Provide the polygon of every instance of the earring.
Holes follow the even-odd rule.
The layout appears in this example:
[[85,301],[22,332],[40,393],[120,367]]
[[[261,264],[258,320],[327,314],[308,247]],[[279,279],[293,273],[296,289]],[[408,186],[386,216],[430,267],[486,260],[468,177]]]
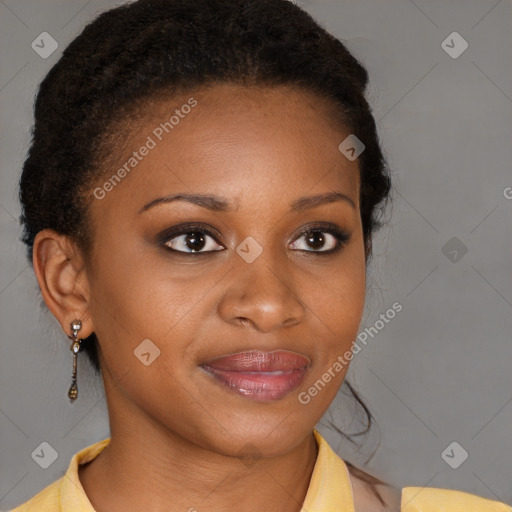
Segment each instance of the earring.
[[77,380],[77,354],[82,349],[81,345],[82,339],[78,339],[78,331],[81,329],[82,325],[81,321],[76,319],[77,320],[72,321],[70,325],[73,335],[74,336],[67,336],[74,341],[73,342],[70,347],[73,353],[73,364],[72,383],[70,387],[68,393],[68,397],[72,403],[76,399],[78,395]]

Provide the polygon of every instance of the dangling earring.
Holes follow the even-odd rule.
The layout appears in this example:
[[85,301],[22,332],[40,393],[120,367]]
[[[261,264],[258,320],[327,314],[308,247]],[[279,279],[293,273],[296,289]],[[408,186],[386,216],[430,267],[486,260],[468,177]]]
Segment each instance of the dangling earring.
[[82,325],[81,321],[76,319],[70,323],[73,336],[67,336],[74,341],[73,342],[70,347],[73,353],[73,366],[72,383],[70,389],[69,387],[68,396],[72,402],[76,399],[78,395],[77,380],[77,355],[81,348],[81,344],[82,340],[78,338],[78,331],[81,329]]

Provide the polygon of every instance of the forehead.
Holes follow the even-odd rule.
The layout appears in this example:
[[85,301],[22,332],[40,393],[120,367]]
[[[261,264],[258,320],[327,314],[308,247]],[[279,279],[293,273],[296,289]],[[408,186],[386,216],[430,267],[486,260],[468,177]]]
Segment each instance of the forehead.
[[359,172],[357,161],[350,161],[342,155],[338,148],[340,142],[351,132],[340,123],[335,122],[332,103],[311,93],[290,87],[248,87],[231,84],[217,84],[149,103],[134,116],[124,120],[124,124],[118,127],[118,143],[112,152],[99,185],[106,182],[122,168],[122,178],[111,187],[101,206],[125,204],[128,196],[136,209],[155,198],[155,194],[188,193],[210,193],[231,198],[238,207],[248,202],[252,208],[266,203],[291,203],[294,197],[334,189],[351,193],[356,204],[358,199]]

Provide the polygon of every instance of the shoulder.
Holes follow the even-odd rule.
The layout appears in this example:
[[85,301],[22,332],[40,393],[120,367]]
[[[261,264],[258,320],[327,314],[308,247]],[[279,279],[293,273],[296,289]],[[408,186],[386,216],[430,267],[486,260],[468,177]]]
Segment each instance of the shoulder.
[[[354,468],[348,467],[353,493],[355,512],[458,512],[462,511],[467,512],[512,512],[512,506],[498,501],[488,499],[464,492],[455,490],[425,487],[406,487],[402,489],[383,483],[370,483],[371,478],[363,477],[361,472]],[[380,500],[376,494],[380,495]]]
[[353,493],[355,512],[400,512],[401,500],[401,489],[392,486],[379,481],[368,475],[356,468],[347,464]]
[[454,490],[434,488],[412,487],[405,487],[402,491],[402,512],[446,512],[464,510],[464,512],[512,512],[512,507],[504,503],[484,498],[465,492]]

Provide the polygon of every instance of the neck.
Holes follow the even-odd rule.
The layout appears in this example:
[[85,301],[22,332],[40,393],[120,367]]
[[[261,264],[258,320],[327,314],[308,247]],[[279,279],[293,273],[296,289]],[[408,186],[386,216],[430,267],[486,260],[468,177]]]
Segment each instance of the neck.
[[98,510],[122,510],[126,512],[145,510],[172,512],[177,511],[200,512],[205,509],[211,512],[230,510],[243,510],[247,512],[278,510],[284,512],[299,512],[306,496],[317,455],[317,446],[312,432],[290,451],[278,456],[262,458],[243,458],[224,455],[204,448],[175,433],[156,425],[154,421],[127,422],[126,403],[122,407],[124,422],[116,413],[116,408],[109,407],[111,431],[111,441],[95,459],[87,464],[79,467],[79,478],[92,506]]

